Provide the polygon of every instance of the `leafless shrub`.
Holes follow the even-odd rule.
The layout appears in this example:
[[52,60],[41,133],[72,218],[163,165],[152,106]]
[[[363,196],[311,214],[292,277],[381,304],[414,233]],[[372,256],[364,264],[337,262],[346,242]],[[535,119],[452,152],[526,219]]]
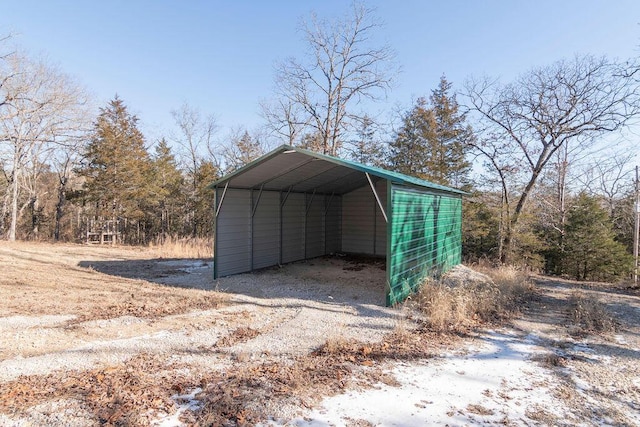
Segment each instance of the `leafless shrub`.
[[593,295],[588,295],[578,291],[574,291],[569,300],[569,317],[575,329],[574,333],[581,334],[587,334],[591,333],[598,334],[614,333],[617,329],[618,324],[614,317],[608,311],[605,305],[601,302]]

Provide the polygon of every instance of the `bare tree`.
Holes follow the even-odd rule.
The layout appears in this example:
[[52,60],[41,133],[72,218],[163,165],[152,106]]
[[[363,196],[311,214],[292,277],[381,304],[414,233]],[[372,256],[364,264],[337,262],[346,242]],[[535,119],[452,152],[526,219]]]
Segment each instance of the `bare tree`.
[[302,112],[299,105],[292,102],[292,100],[281,94],[273,102],[262,102],[260,105],[262,117],[266,120],[266,129],[278,139],[283,141],[289,145],[295,145],[300,139],[302,133],[308,126],[310,122],[310,118]]
[[[179,149],[178,153],[184,166],[192,178],[195,176],[200,163],[204,160],[210,160],[217,164],[217,156],[213,138],[218,128],[215,116],[211,115],[205,116],[196,108],[184,103],[179,109],[170,111],[178,128],[178,133],[173,135],[171,139],[178,145]],[[192,184],[196,186],[197,182]]]
[[353,3],[349,17],[331,22],[319,19],[314,13],[309,21],[303,23],[302,29],[309,51],[304,61],[292,58],[278,66],[276,81],[278,99],[274,108],[268,108],[264,113],[272,127],[277,133],[289,135],[289,143],[307,127],[307,134],[318,134],[322,140],[322,152],[335,155],[340,148],[345,134],[356,116],[352,107],[364,99],[375,100],[389,88],[394,74],[390,65],[394,55],[389,46],[371,47],[371,37],[380,26],[372,17],[372,10],[359,3]]
[[86,138],[84,136],[90,132],[90,121],[89,117],[83,114],[78,114],[77,130],[55,142],[49,161],[57,177],[57,199],[55,207],[54,228],[54,240],[58,242],[61,238],[61,228],[67,202],[67,194],[74,174],[74,170],[80,163]]
[[[30,203],[37,203],[38,192],[37,183],[47,156],[53,148],[53,144],[61,138],[77,130],[76,110],[86,102],[81,88],[67,76],[44,62],[32,60],[21,54],[14,54],[7,58],[0,71],[1,88],[5,102],[0,108],[0,153],[4,155],[9,186],[8,207],[2,210],[10,212],[10,223],[7,235],[8,240],[15,240],[17,224],[21,211]],[[22,189],[28,192],[27,200],[19,207]]]
[[213,138],[217,128],[216,120],[213,115],[203,116],[199,110],[185,103],[177,110],[171,112],[179,132],[171,138],[179,147],[178,155],[186,172],[189,183],[189,190],[187,200],[187,209],[189,213],[191,225],[191,233],[195,237],[198,231],[197,214],[196,210],[199,203],[203,175],[202,170],[205,165],[210,166],[218,170],[220,169],[217,152]]
[[485,150],[491,156],[500,157],[504,154],[513,157],[512,162],[521,166],[517,179],[503,183],[509,187],[507,191],[515,201],[515,206],[509,216],[509,224],[502,237],[504,249],[501,260],[506,263],[511,250],[514,228],[538,179],[558,150],[571,141],[572,147],[584,147],[598,136],[619,130],[639,112],[638,86],[624,65],[601,58],[585,56],[557,62],[547,67],[535,69],[521,76],[512,84],[500,85],[486,81],[469,81],[466,86],[466,93],[471,109],[478,114],[487,131],[499,134],[502,138],[483,140],[489,144],[507,145],[511,149],[504,153]]
[[252,135],[244,128],[237,128],[231,132],[227,143],[223,149],[224,166],[227,173],[235,170],[245,165],[261,156],[265,153],[265,148],[262,142],[258,136]]
[[614,209],[617,201],[625,196],[633,185],[634,171],[631,165],[636,153],[626,151],[624,152],[616,151],[614,152],[608,152],[606,156],[601,156],[588,163],[583,166],[584,171],[578,178],[583,187],[591,194],[601,196],[606,201],[609,214],[613,215]]

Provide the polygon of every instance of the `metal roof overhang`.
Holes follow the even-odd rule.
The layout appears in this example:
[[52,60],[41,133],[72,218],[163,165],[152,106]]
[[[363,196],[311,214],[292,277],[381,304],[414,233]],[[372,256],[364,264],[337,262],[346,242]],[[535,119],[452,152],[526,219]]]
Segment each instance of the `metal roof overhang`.
[[221,186],[237,189],[261,189],[265,191],[277,191],[298,192],[302,193],[313,192],[320,194],[335,194],[342,195],[369,184],[367,174],[374,180],[381,179],[386,179],[396,183],[429,188],[436,191],[444,191],[461,194],[465,194],[464,192],[382,169],[371,167],[302,149],[284,145],[211,184],[212,188]]

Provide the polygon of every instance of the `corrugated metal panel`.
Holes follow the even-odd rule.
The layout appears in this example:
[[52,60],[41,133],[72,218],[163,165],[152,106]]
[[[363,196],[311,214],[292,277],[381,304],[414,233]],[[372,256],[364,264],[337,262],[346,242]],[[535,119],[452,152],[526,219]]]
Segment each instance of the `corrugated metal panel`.
[[[449,193],[466,194],[462,191],[436,184],[413,177],[395,172],[325,155],[296,147],[283,145],[253,162],[213,183],[212,186],[221,186],[228,182],[230,188],[260,188],[262,184],[284,175],[291,173],[291,179],[281,179],[276,188],[265,185],[264,189],[274,190],[284,189],[296,184],[298,174],[304,174],[306,169],[316,170],[322,162],[338,166],[340,170],[346,173],[353,171],[359,173],[354,175],[354,179],[364,179],[364,173],[399,184],[416,186],[434,191]],[[350,185],[354,183],[352,179],[332,181],[328,178],[310,186],[304,185],[294,190],[301,192],[305,192],[317,187],[317,192],[328,194],[344,194],[359,187]]]
[[[261,184],[268,181],[281,174],[298,169],[311,162],[313,159],[303,153],[294,152],[290,153],[276,152],[274,151],[260,159],[231,174],[230,188],[259,188]],[[217,181],[218,185],[223,181],[224,177],[222,180]],[[272,188],[268,186],[264,187],[268,189]]]
[[[216,221],[216,250],[215,257],[217,276],[224,276],[244,272],[251,270],[251,229],[251,208],[250,191],[228,189]],[[218,201],[223,190],[218,189]]]
[[293,186],[293,190],[299,192],[305,191],[299,189],[302,187],[306,188],[305,182],[312,180],[317,176],[331,169],[337,168],[337,166],[328,162],[320,161],[316,159],[312,159],[312,161],[304,163],[301,167],[296,168],[280,175],[273,179],[268,181],[265,185],[266,188],[283,189]]
[[325,253],[329,254],[342,251],[342,197],[338,195],[330,195],[325,197]]
[[280,244],[280,192],[263,191],[261,195],[258,191],[254,191],[253,195],[255,207],[255,213],[253,217],[253,268],[256,269],[279,264]]
[[374,244],[375,224],[374,215],[376,202],[369,185],[343,195],[342,200],[343,211],[342,216],[342,251],[351,253],[366,254],[374,254]]
[[390,288],[386,304],[391,305],[401,301],[418,287],[427,276],[436,276],[461,262],[461,221],[462,215],[461,200],[459,196],[413,190],[394,185],[392,189],[391,218],[391,251],[389,263],[389,280]]
[[325,205],[324,196],[316,194],[307,194],[306,201],[307,212],[306,217],[305,258],[311,258],[324,255],[325,245],[324,239],[325,235],[324,219],[325,219],[324,209]]
[[[285,263],[300,260],[305,258],[305,194],[295,193],[290,193],[282,207],[282,262]],[[284,192],[282,197],[285,197]]]
[[[380,255],[386,255],[386,233],[387,225],[370,186],[368,182],[364,186],[343,196],[342,229],[342,251],[353,253]],[[386,207],[387,191],[385,180],[379,180],[374,184],[382,205]]]

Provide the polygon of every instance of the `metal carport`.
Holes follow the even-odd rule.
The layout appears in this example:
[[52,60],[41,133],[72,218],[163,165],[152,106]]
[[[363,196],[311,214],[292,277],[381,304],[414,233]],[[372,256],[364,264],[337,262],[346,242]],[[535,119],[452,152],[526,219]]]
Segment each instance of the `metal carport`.
[[461,261],[461,199],[464,192],[401,174],[289,146],[284,145],[211,184],[215,192],[214,278],[251,271],[257,269],[339,252],[380,256],[386,256],[387,305],[398,303],[415,290],[426,276],[440,274]]

